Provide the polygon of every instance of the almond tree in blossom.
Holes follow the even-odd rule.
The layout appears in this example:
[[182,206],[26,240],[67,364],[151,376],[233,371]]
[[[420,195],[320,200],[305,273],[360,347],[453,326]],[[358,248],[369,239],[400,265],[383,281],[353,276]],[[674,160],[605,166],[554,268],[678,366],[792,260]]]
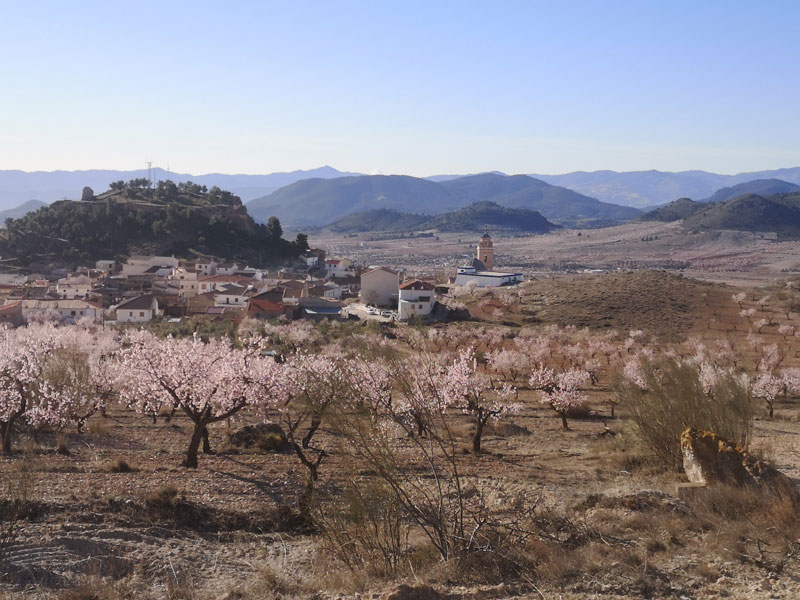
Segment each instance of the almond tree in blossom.
[[526,354],[520,351],[511,349],[499,349],[488,353],[486,357],[489,364],[493,370],[506,376],[510,381],[515,382],[529,367],[529,360]]
[[51,352],[43,367],[42,377],[63,408],[61,423],[52,423],[63,427],[69,421],[75,422],[81,433],[88,418],[98,411],[103,411],[115,393],[113,356],[118,347],[118,343],[113,332],[78,325],[57,328],[58,347]]
[[573,369],[557,373],[552,369],[540,365],[532,374],[529,381],[530,388],[541,391],[541,402],[549,405],[561,418],[564,431],[569,431],[567,416],[570,410],[583,406],[587,399],[586,395],[581,391],[580,386],[585,384],[589,378],[586,372],[579,369]]
[[61,331],[51,324],[32,324],[26,327],[0,330],[0,439],[3,453],[10,453],[12,448],[12,433],[16,422],[23,420],[35,427],[48,424],[62,425],[69,421],[71,398],[58,394],[43,376],[56,351],[63,348],[65,339]]
[[521,405],[512,401],[517,391],[509,385],[495,386],[489,377],[479,372],[473,349],[467,349],[460,354],[456,360],[447,366],[441,378],[441,383],[445,404],[459,408],[465,413],[475,418],[476,430],[472,440],[472,451],[480,454],[482,435],[488,421],[498,419],[509,413],[519,412]]
[[151,414],[165,407],[173,408],[186,414],[194,425],[184,466],[197,469],[199,443],[205,439],[204,452],[210,452],[207,427],[212,423],[228,419],[250,404],[257,403],[265,396],[264,387],[255,383],[252,372],[256,361],[260,360],[250,351],[231,347],[227,340],[211,340],[206,343],[198,339],[160,339],[146,332],[134,332],[127,335],[118,356],[118,391],[121,399],[139,411]]
[[771,373],[761,373],[753,380],[751,388],[752,392],[755,397],[763,399],[767,405],[770,419],[774,416],[774,402],[776,398],[784,389],[784,383],[781,377],[776,376]]

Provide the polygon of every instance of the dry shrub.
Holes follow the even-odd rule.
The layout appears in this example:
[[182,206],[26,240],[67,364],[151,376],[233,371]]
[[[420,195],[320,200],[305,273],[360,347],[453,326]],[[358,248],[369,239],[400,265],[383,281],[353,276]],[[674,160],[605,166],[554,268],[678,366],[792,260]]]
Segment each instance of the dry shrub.
[[313,519],[322,535],[323,547],[334,557],[353,571],[364,571],[380,577],[396,576],[399,570],[407,564],[405,558],[409,551],[409,540],[410,528],[404,517],[402,505],[398,503],[391,488],[381,480],[349,482],[340,498],[329,497],[318,501],[313,512]]
[[179,503],[181,499],[179,490],[173,485],[168,484],[160,487],[156,490],[146,496],[145,503],[150,507],[156,509],[170,509],[176,507]]
[[680,435],[688,427],[713,432],[747,449],[751,436],[754,414],[754,407],[749,389],[732,375],[720,376],[711,393],[705,393],[697,368],[693,365],[671,360],[664,360],[653,362],[644,360],[641,364],[641,373],[646,385],[644,390],[629,380],[617,383],[617,395],[620,403],[628,407],[636,430],[635,439],[641,443],[644,450],[667,468],[680,470],[682,466],[682,455],[680,447]]
[[698,490],[692,502],[692,507],[710,532],[720,550],[746,563],[751,563],[775,573],[781,573],[791,565],[796,571],[800,565],[800,520],[797,516],[796,500],[776,490],[767,490],[752,486],[737,487],[717,486]]
[[121,458],[117,458],[108,463],[106,469],[108,472],[117,473],[130,473],[134,471],[131,467],[127,461]]
[[249,449],[256,449],[267,453],[291,451],[291,447],[287,439],[286,434],[280,426],[276,424],[258,424],[256,425],[248,425],[230,434],[228,441],[230,446],[238,448]]

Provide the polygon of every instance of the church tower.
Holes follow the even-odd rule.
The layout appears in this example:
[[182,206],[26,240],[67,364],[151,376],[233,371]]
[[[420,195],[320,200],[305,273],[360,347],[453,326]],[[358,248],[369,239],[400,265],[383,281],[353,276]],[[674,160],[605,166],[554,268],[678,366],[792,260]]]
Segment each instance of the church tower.
[[484,233],[477,245],[477,251],[476,258],[483,263],[488,271],[493,271],[494,267],[494,249],[492,240],[488,233]]

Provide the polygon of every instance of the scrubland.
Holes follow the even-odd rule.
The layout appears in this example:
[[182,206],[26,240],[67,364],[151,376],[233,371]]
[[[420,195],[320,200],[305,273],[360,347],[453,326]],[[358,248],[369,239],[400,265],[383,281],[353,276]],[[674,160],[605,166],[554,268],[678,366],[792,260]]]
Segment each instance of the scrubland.
[[[800,595],[800,529],[792,500],[747,488],[688,489],[669,433],[690,425],[719,429],[794,479],[800,478],[800,358],[800,327],[794,283],[789,279],[765,288],[735,288],[660,272],[645,271],[538,280],[503,290],[458,289],[444,301],[473,315],[471,321],[422,325],[242,323],[236,336],[209,343],[202,336],[167,339],[138,334],[126,338],[90,328],[65,340],[50,332],[22,359],[42,370],[19,385],[33,386],[28,407],[13,424],[10,452],[0,455],[2,481],[0,549],[5,597],[70,599],[205,598],[792,598]],[[5,361],[5,423],[14,397],[8,386],[15,363]],[[188,468],[192,438],[197,438],[197,468]],[[208,453],[202,451],[203,428],[208,432]]]

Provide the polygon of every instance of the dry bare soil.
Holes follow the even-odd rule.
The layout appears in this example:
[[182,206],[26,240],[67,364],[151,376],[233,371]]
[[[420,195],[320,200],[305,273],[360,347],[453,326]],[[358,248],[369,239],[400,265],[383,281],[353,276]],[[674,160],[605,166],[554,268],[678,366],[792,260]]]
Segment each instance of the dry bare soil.
[[[542,235],[494,236],[497,270],[520,270],[528,276],[556,271],[592,269],[667,269],[680,272],[693,278],[746,286],[764,285],[800,271],[800,241],[778,242],[765,235],[737,231],[687,232],[677,223],[645,222],[593,230],[564,230]],[[467,234],[439,234],[434,237],[408,238],[387,238],[378,234],[363,233],[351,237],[333,236],[314,238],[314,243],[328,250],[331,255],[347,256],[371,265],[383,265],[409,269],[410,273],[453,275],[455,267],[474,255],[477,237]]]
[[[213,427],[210,438],[216,454],[202,456],[198,471],[180,467],[192,427],[183,417],[151,419],[114,406],[105,417],[93,417],[86,432],[42,432],[36,441],[23,435],[18,453],[0,458],[3,483],[25,488],[29,503],[7,552],[3,589],[8,598],[110,599],[115,598],[387,598],[396,583],[369,572],[352,572],[322,549],[318,535],[297,519],[294,510],[303,487],[304,471],[292,454],[244,451],[230,445],[229,434],[248,423],[246,419]],[[707,496],[684,499],[678,491],[684,475],[651,466],[631,439],[625,408],[619,406],[620,418],[610,420],[605,400],[614,394],[608,377],[590,390],[592,413],[570,421],[571,431],[562,431],[560,419],[529,390],[521,390],[522,412],[494,426],[484,440],[484,454],[462,453],[462,467],[468,476],[537,498],[538,538],[526,549],[531,562],[523,577],[505,578],[488,565],[445,565],[417,556],[402,581],[429,584],[447,598],[616,598],[800,598],[800,559],[764,542],[797,521],[794,515],[740,513],[721,509],[726,498]],[[575,324],[603,330],[643,329],[658,344],[695,334],[709,340],[724,338],[741,347],[752,326],[731,298],[731,289],[657,271],[536,280],[525,285],[497,322],[513,327]],[[800,411],[794,399],[778,402],[775,419],[757,417],[752,447],[790,477],[800,480]],[[334,493],[354,469],[335,451],[322,463],[320,488]],[[776,304],[758,309],[771,320],[761,333],[779,342],[778,324],[800,322],[798,315],[784,311]],[[453,415],[466,447],[472,426],[465,416]],[[497,297],[473,300],[470,310],[487,313]],[[786,366],[797,366],[798,344],[792,340]],[[749,293],[744,307],[755,307],[761,291]],[[329,432],[322,431],[323,445],[337,447]],[[616,435],[604,435],[606,423]]]

